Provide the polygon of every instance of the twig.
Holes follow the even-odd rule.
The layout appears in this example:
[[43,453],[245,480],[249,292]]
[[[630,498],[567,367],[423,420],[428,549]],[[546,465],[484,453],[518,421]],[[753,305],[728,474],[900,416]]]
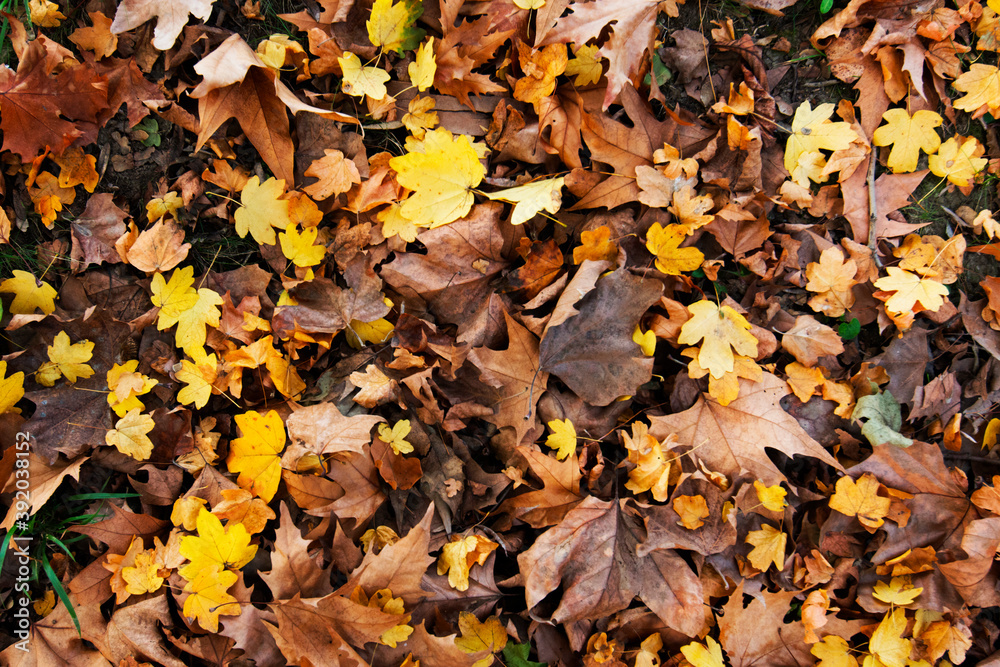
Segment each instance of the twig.
[[873,151],[869,158],[869,167],[867,179],[868,188],[869,210],[868,246],[872,253],[873,260],[878,267],[882,267],[877,248],[877,223],[878,213],[875,183],[875,174],[876,158]]
[[993,458],[958,452],[953,452],[945,451],[943,454],[945,458],[956,460],[990,464],[1000,466],[1000,459]]

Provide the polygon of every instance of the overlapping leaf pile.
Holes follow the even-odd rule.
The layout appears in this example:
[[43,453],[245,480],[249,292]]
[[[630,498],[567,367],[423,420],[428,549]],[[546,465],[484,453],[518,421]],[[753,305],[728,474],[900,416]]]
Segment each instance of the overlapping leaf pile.
[[[996,661],[1000,516],[996,406],[1000,401],[1000,278],[989,275],[1000,229],[982,195],[1000,171],[995,129],[969,122],[1000,110],[999,6],[972,1],[851,0],[801,44],[716,21],[706,34],[682,27],[693,12],[671,0],[322,1],[283,16],[292,33],[252,39],[269,10],[258,2],[128,0],[80,4],[30,0],[31,18],[6,15],[16,69],[0,68],[4,172],[0,238],[23,262],[4,277],[4,360],[0,362],[0,478],[5,484],[4,618],[13,618],[14,535],[25,536],[74,488],[103,519],[68,529],[89,537],[70,549],[32,548],[61,587],[31,580],[32,626],[26,642],[7,635],[6,665],[491,665],[802,665],[892,667]],[[939,194],[947,198],[946,223],[917,234]],[[837,79],[856,85],[857,102],[825,96]],[[226,243],[248,248],[237,267],[220,255]],[[16,432],[30,433],[30,457],[17,454]],[[775,13],[793,2],[748,2]]]

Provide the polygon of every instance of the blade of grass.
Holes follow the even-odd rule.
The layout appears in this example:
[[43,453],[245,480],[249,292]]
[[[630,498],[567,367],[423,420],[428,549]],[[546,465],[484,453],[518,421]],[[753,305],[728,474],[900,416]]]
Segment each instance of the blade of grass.
[[82,630],[75,610],[66,592],[54,571],[46,560],[41,563],[44,570],[57,595],[66,607],[73,621],[78,633],[82,638]]

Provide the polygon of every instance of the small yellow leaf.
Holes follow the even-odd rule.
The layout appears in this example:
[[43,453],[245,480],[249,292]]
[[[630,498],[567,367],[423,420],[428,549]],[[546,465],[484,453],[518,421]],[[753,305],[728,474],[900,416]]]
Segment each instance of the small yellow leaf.
[[614,262],[618,254],[618,246],[610,240],[610,229],[603,225],[589,231],[582,231],[580,235],[581,245],[573,249],[573,258],[574,264],[581,264],[586,260],[602,260]]
[[388,95],[385,83],[390,80],[391,75],[383,69],[377,67],[363,66],[357,55],[346,51],[343,57],[337,58],[343,72],[342,91],[350,96],[363,97],[367,96],[376,101],[384,99]]
[[58,292],[50,285],[43,281],[37,280],[31,273],[16,269],[12,271],[13,277],[6,280],[0,285],[0,292],[14,293],[15,295],[10,307],[10,312],[14,314],[34,314],[36,309],[47,315],[53,314],[55,307],[54,300]]
[[268,502],[273,498],[281,479],[281,464],[279,454],[284,449],[286,437],[284,422],[276,411],[271,410],[265,416],[253,410],[236,416],[235,421],[243,436],[232,441],[227,461],[228,470],[239,474],[237,482],[240,486]]
[[548,427],[552,432],[546,440],[546,445],[551,448],[557,450],[556,456],[557,460],[564,460],[571,454],[575,453],[577,445],[577,434],[572,421],[568,419],[562,420],[553,420],[547,423]]
[[835,108],[833,103],[821,104],[814,111],[807,100],[797,108],[792,123],[792,133],[786,143],[784,165],[788,172],[794,171],[803,153],[821,150],[837,151],[847,148],[859,138],[848,122],[831,122],[829,119]]
[[686,495],[682,495],[674,498],[671,505],[680,518],[679,525],[689,530],[694,530],[704,525],[703,519],[709,517],[709,512],[705,498],[700,495],[690,496]]
[[656,336],[653,330],[642,332],[640,326],[637,324],[632,336],[632,340],[639,345],[644,355],[650,357],[655,354],[656,342]]
[[864,473],[856,482],[851,478],[846,476],[839,479],[836,485],[836,490],[829,503],[830,508],[848,516],[857,516],[858,520],[867,528],[872,531],[884,524],[884,517],[888,514],[891,503],[890,498],[878,496],[879,483],[876,477],[870,473]]
[[654,223],[647,232],[646,248],[656,257],[655,262],[656,269],[668,275],[680,275],[686,271],[693,271],[700,267],[704,259],[703,253],[695,247],[687,247],[681,248],[680,244],[687,238],[688,233],[684,225],[670,224],[663,228],[659,223]]
[[486,650],[490,653],[501,652],[507,643],[508,633],[497,616],[488,617],[484,622],[480,622],[474,614],[462,611],[459,616],[458,623],[460,635],[454,639],[456,645],[465,653],[475,653]]
[[256,175],[248,180],[241,193],[241,206],[235,211],[234,216],[236,230],[240,237],[245,238],[249,232],[256,242],[261,245],[274,245],[276,240],[274,228],[285,229],[289,223],[289,200],[280,199],[285,189],[285,181],[271,177],[262,184]]
[[20,409],[13,406],[24,396],[24,372],[19,372],[15,373],[9,377],[5,377],[7,370],[7,365],[6,361],[0,361],[0,414],[4,414],[9,412],[20,413]]
[[208,569],[202,571],[185,585],[184,591],[190,594],[184,602],[183,612],[186,617],[196,619],[203,629],[213,633],[218,633],[219,615],[239,616],[242,611],[237,599],[226,592],[238,579],[237,574],[228,570]]
[[[939,177],[946,178],[952,183],[961,188],[969,186],[972,179],[986,167],[988,159],[981,157],[985,149],[975,137],[952,137],[943,143],[936,154],[928,157],[928,166],[932,173]],[[960,139],[965,139],[960,144]]]
[[872,635],[869,644],[869,651],[887,667],[905,667],[911,651],[911,641],[902,637],[907,625],[904,608],[896,608],[887,614]]
[[698,642],[693,642],[684,646],[680,649],[685,659],[694,667],[725,667],[721,646],[709,635],[706,639],[706,644],[702,644]]
[[317,227],[308,227],[299,232],[296,226],[291,226],[278,235],[283,255],[299,267],[308,267],[317,265],[322,261],[326,253],[325,246],[315,244],[318,232]]
[[540,9],[545,6],[546,0],[513,0],[515,5],[519,8],[527,11]]
[[437,571],[439,575],[448,574],[449,585],[460,592],[468,590],[470,569],[475,564],[484,565],[491,552],[500,545],[478,535],[471,535],[464,538],[460,536],[453,536],[452,541],[444,545],[438,560]]
[[178,572],[189,581],[195,579],[205,572],[217,572],[224,569],[239,569],[252,560],[257,550],[257,545],[250,545],[250,536],[243,524],[235,523],[223,528],[221,520],[206,509],[201,508],[196,522],[198,535],[185,536],[181,538],[179,553],[190,561]]
[[412,85],[416,87],[419,92],[424,92],[433,85],[437,68],[434,51],[434,37],[430,37],[418,47],[414,61],[408,65],[408,73]]
[[905,606],[913,603],[923,590],[923,587],[913,587],[910,576],[901,576],[897,577],[892,577],[891,581],[887,584],[881,580],[874,585],[873,592],[873,597],[887,604],[899,606]]
[[754,358],[757,354],[757,339],[749,332],[751,325],[740,313],[728,306],[718,306],[709,300],[702,300],[687,307],[693,316],[682,325],[678,342],[685,345],[694,345],[703,340],[697,359],[700,366],[709,372],[713,378],[720,379],[725,373],[734,371],[735,365],[734,349],[737,354]]
[[858,662],[850,652],[850,647],[847,641],[837,635],[827,635],[822,640],[811,647],[810,651],[819,661],[815,667],[858,667]]
[[687,236],[713,221],[715,216],[707,214],[714,206],[713,198],[708,195],[698,196],[693,187],[687,186],[673,193],[672,203],[667,209],[672,212]]
[[904,108],[892,108],[882,115],[887,124],[876,129],[873,136],[873,145],[878,146],[893,146],[888,159],[888,165],[894,173],[911,172],[916,170],[921,149],[928,154],[936,153],[941,144],[941,140],[934,128],[939,127],[943,122],[943,118],[936,112],[924,109],[918,111],[911,116]]
[[47,346],[48,362],[43,363],[36,374],[36,381],[40,384],[51,387],[59,377],[64,377],[69,383],[75,383],[77,379],[82,378],[86,379],[94,375],[94,371],[87,363],[93,356],[94,343],[87,339],[71,345],[69,335],[64,331],[60,331],[55,337],[52,345]]
[[948,288],[940,282],[929,278],[925,278],[897,267],[887,267],[888,276],[879,279],[874,282],[875,287],[887,293],[895,292],[885,300],[885,306],[887,311],[898,314],[923,310],[937,311],[944,303],[944,297],[948,295]]
[[395,454],[399,455],[411,453],[414,451],[413,445],[404,438],[411,432],[410,420],[400,420],[395,425],[390,428],[387,424],[379,424],[378,430],[380,439],[391,446]]
[[745,542],[755,547],[748,555],[749,562],[758,570],[766,571],[773,563],[780,572],[784,566],[787,535],[783,532],[768,524],[764,524],[761,530],[749,531]]
[[417,20],[423,13],[423,4],[417,0],[404,0],[394,5],[391,0],[374,0],[370,18],[366,24],[369,39],[374,46],[379,47],[385,52],[393,51],[400,52],[414,49],[424,32],[414,27]]
[[974,118],[983,115],[987,110],[995,116],[1000,110],[1000,70],[996,66],[979,63],[975,63],[970,66],[969,70],[957,78],[953,84],[955,89],[967,94],[953,102],[954,108],[972,113]]
[[599,47],[595,45],[584,45],[576,50],[573,59],[569,60],[564,73],[568,76],[576,76],[575,84],[578,88],[598,83],[603,73],[602,58],[599,54]]
[[561,191],[565,181],[564,177],[542,180],[488,194],[488,198],[492,200],[501,200],[516,203],[512,215],[511,224],[516,225],[523,224],[543,210],[551,214],[555,214],[560,210],[562,201]]
[[106,443],[117,448],[120,452],[140,461],[148,459],[154,447],[147,434],[153,430],[155,424],[151,416],[144,414],[137,408],[131,410],[121,419],[116,422],[115,429],[109,430],[106,434]]
[[176,379],[188,385],[178,391],[177,400],[183,405],[193,404],[196,408],[201,409],[206,405],[214,391],[213,384],[217,378],[218,368],[218,361],[215,354],[207,354],[202,350],[195,350],[191,360],[184,359],[180,362],[181,370],[175,372]]
[[753,486],[762,505],[770,511],[777,512],[782,512],[787,505],[786,497],[787,491],[778,484],[769,487],[756,479]]
[[154,592],[162,586],[164,579],[158,575],[161,565],[156,562],[153,550],[146,550],[136,556],[135,565],[131,567],[126,567],[122,569],[121,575],[127,584],[126,589],[131,595],[141,595]]

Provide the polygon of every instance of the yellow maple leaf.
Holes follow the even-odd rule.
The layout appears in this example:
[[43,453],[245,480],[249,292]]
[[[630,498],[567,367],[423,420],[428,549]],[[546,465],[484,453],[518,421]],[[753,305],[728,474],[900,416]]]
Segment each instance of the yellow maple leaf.
[[102,567],[112,573],[110,584],[111,589],[116,595],[116,603],[121,604],[131,596],[127,589],[127,584],[122,575],[123,570],[128,567],[134,566],[136,558],[143,550],[143,539],[137,536],[132,538],[125,554],[108,553]]
[[400,538],[392,528],[387,526],[378,526],[377,528],[369,529],[362,535],[360,539],[364,553],[367,553],[373,550],[377,554],[382,548],[397,543]]
[[379,424],[378,430],[379,438],[392,447],[394,453],[398,455],[412,453],[414,450],[413,446],[405,438],[411,431],[410,420],[400,420],[390,428],[386,423]]
[[578,88],[598,83],[603,73],[602,58],[599,53],[600,48],[595,45],[583,45],[574,52],[574,58],[568,61],[564,73],[568,76],[576,76],[575,84]]
[[413,136],[418,139],[423,139],[427,130],[432,129],[437,126],[439,119],[437,112],[435,111],[436,103],[433,97],[423,97],[415,96],[409,103],[407,112],[402,119],[402,123]]
[[[928,658],[933,662],[939,660],[947,651],[952,664],[959,665],[965,662],[967,652],[972,646],[972,634],[969,628],[962,624],[953,624],[947,620],[933,621],[920,633],[919,638],[926,646]],[[916,665],[910,661],[909,665]]]
[[779,571],[783,569],[785,558],[785,550],[788,536],[783,532],[768,524],[763,524],[761,530],[749,531],[745,542],[754,546],[747,557],[751,564],[758,570],[766,571],[773,563]]
[[245,527],[239,523],[233,523],[224,528],[220,519],[202,507],[196,520],[197,534],[181,537],[179,554],[191,561],[179,570],[180,574],[189,581],[194,579],[204,572],[216,572],[226,569],[239,569],[252,560],[258,547],[250,544],[251,537]]
[[755,480],[753,485],[761,505],[770,511],[775,512],[782,512],[787,505],[786,496],[787,492],[779,483],[769,487],[759,480]]
[[825,386],[826,380],[822,367],[807,367],[797,362],[790,362],[785,368],[788,384],[797,398],[804,403],[817,393],[817,390]]
[[47,347],[49,361],[42,364],[36,374],[36,381],[41,385],[51,387],[61,376],[71,383],[75,383],[77,379],[82,378],[86,379],[94,375],[94,371],[87,363],[93,356],[94,343],[87,339],[71,345],[69,335],[64,331],[60,331],[53,340],[53,344]]
[[369,322],[362,322],[358,320],[351,320],[349,326],[345,331],[345,336],[349,344],[356,349],[360,349],[368,343],[381,344],[388,342],[394,331],[394,325],[383,317]]
[[197,298],[192,306],[178,317],[175,344],[190,356],[195,356],[197,350],[202,350],[207,338],[207,326],[217,327],[220,321],[221,311],[216,307],[223,304],[223,298],[209,288],[199,288],[196,293]]
[[535,50],[518,39],[517,44],[520,65],[524,76],[516,81],[513,94],[515,99],[530,104],[536,104],[554,92],[556,78],[564,72],[568,63],[567,49],[566,45],[561,43],[551,44],[539,50]]
[[[414,61],[408,65],[408,74],[412,84],[420,92],[424,92],[433,85],[437,68],[434,50],[434,37],[429,37],[425,43],[421,43],[417,50]],[[410,103],[411,107],[417,98],[413,99]]]
[[792,133],[787,140],[784,159],[784,167],[791,173],[796,167],[802,154],[811,151],[828,150],[833,151],[847,149],[858,137],[848,122],[832,122],[828,119],[834,111],[834,104],[830,103],[820,105],[814,110],[809,102],[805,101],[796,110],[792,123]]
[[423,36],[423,31],[416,29],[414,25],[423,12],[423,4],[417,0],[403,0],[396,4],[392,4],[392,0],[375,0],[370,17],[366,24],[368,35],[371,43],[385,52],[394,51],[401,53],[406,50],[412,50]]
[[131,595],[141,595],[154,592],[162,586],[164,578],[159,576],[161,565],[156,562],[154,550],[150,549],[136,555],[134,566],[122,568],[121,575],[127,584],[126,589]]
[[602,260],[614,262],[618,254],[618,246],[610,240],[610,229],[603,225],[591,230],[585,230],[581,232],[580,237],[581,245],[573,249],[573,258],[574,264],[580,264],[585,260]]
[[839,317],[854,305],[855,299],[852,289],[856,283],[857,266],[853,259],[845,261],[843,252],[836,246],[832,246],[821,253],[819,262],[810,262],[806,268],[807,285],[805,290],[817,293],[810,299],[809,304],[815,312],[819,312],[831,317]]
[[76,192],[74,188],[64,188],[59,186],[57,177],[48,171],[42,171],[36,178],[34,187],[29,187],[28,192],[37,213],[42,217],[42,221],[47,228],[51,229],[53,224],[64,205],[72,204],[75,200]]
[[128,411],[137,408],[141,410],[145,407],[138,397],[147,393],[159,383],[157,381],[137,372],[138,360],[130,360],[122,364],[115,364],[107,373],[107,383],[110,391],[107,400],[110,406],[119,417],[124,417]]
[[165,280],[162,273],[158,272],[152,278],[150,288],[152,293],[151,302],[160,309],[158,316],[158,329],[162,331],[177,323],[184,312],[194,307],[198,300],[198,292],[194,288],[193,267],[189,266],[176,269],[172,272],[169,282]]
[[657,502],[665,502],[669,497],[669,485],[672,479],[676,477],[672,463],[672,457],[668,456],[665,445],[678,443],[675,435],[671,435],[662,443],[649,434],[647,425],[641,422],[633,422],[632,435],[622,432],[621,436],[628,453],[628,459],[635,467],[629,471],[629,479],[625,487],[636,494],[649,491]]
[[363,97],[367,96],[373,100],[378,101],[384,99],[388,94],[385,85],[392,76],[382,68],[369,66],[363,66],[357,55],[350,52],[345,52],[344,56],[337,58],[343,72],[342,91],[346,94],[357,97]]
[[238,473],[237,483],[243,488],[253,493],[268,502],[272,499],[277,489],[281,476],[280,452],[284,449],[286,437],[284,422],[276,411],[272,410],[265,415],[252,411],[236,416],[235,421],[243,436],[232,441],[227,461],[228,471]]
[[10,306],[10,312],[14,314],[34,314],[37,308],[45,315],[49,315],[55,311],[54,300],[58,293],[51,285],[35,278],[33,274],[22,270],[12,270],[13,277],[0,284],[0,292],[16,294]]
[[1000,67],[979,63],[975,63],[970,66],[969,70],[957,78],[952,85],[958,90],[967,94],[953,102],[954,108],[972,113],[974,118],[980,117],[988,111],[995,116],[1000,109]]
[[680,650],[686,660],[694,667],[725,667],[724,659],[721,647],[716,640],[709,636],[705,638],[706,640],[706,645],[695,641],[680,648]]
[[932,173],[939,177],[946,178],[961,189],[971,185],[970,181],[986,167],[988,160],[982,157],[985,149],[975,137],[952,137],[943,143],[936,154],[928,157],[928,166]]
[[847,641],[837,635],[827,635],[821,641],[816,643],[811,647],[810,652],[820,660],[815,667],[858,667],[858,662],[850,652],[850,647]]
[[164,196],[151,199],[145,206],[147,213],[147,218],[149,222],[153,222],[167,216],[176,217],[176,211],[183,207],[184,203],[182,198],[177,192],[169,191]]
[[262,532],[269,521],[277,517],[275,513],[261,498],[254,497],[249,491],[241,488],[235,489],[221,489],[222,499],[212,509],[212,514],[228,521],[227,526],[237,522],[244,526],[249,534],[253,535]]
[[176,526],[182,527],[186,530],[192,532],[196,531],[197,520],[201,513],[207,504],[207,500],[193,496],[179,498],[173,503],[170,519],[172,524]]
[[397,172],[397,183],[414,192],[401,204],[401,214],[418,226],[434,228],[450,223],[467,215],[474,202],[473,188],[478,187],[486,173],[469,138],[464,135],[456,136],[442,128],[427,132],[420,150],[391,158],[389,162],[390,167]]
[[658,223],[654,223],[646,233],[646,247],[656,258],[655,263],[656,269],[668,275],[680,275],[685,271],[693,271],[699,268],[704,259],[703,253],[695,247],[678,247],[687,238],[688,232],[684,225],[672,224],[663,227]]
[[60,155],[54,155],[53,160],[60,166],[60,172],[58,176],[58,184],[60,188],[71,188],[82,184],[88,193],[93,193],[99,180],[99,175],[96,170],[96,157],[85,153],[81,147],[70,147]]
[[720,101],[714,104],[711,108],[713,112],[722,114],[743,115],[748,115],[754,111],[755,103],[755,95],[752,89],[749,88],[745,82],[741,82],[738,91],[734,83],[731,82],[728,101]]
[[44,27],[59,27],[61,21],[68,18],[59,11],[59,6],[50,0],[29,0],[28,7],[30,12],[31,22],[36,25]]
[[678,515],[681,520],[677,523],[688,530],[694,530],[704,525],[704,519],[710,515],[705,498],[700,495],[691,496],[687,495],[682,495],[674,498],[672,502],[673,509]]
[[141,413],[140,409],[136,408],[131,410],[122,418],[117,421],[114,428],[106,433],[106,443],[115,447],[122,453],[140,461],[148,459],[153,449],[153,445],[147,434],[153,430],[155,424],[151,416]]
[[873,597],[887,604],[901,606],[912,604],[915,600],[923,591],[923,587],[913,587],[910,576],[899,576],[897,577],[892,577],[889,583],[882,581],[877,582],[873,588]]
[[397,383],[386,375],[376,364],[371,364],[362,372],[355,372],[348,376],[349,382],[361,390],[352,399],[363,407],[372,408],[389,400],[396,394]]
[[217,377],[218,369],[218,361],[215,354],[206,354],[203,349],[195,349],[191,360],[184,359],[180,362],[181,370],[175,372],[176,379],[187,385],[178,392],[177,399],[182,405],[193,404],[199,409],[204,408],[214,391],[213,385]]
[[708,195],[698,196],[693,187],[686,186],[672,194],[672,204],[667,208],[678,219],[678,224],[684,228],[686,234],[690,235],[695,231],[713,221],[715,216],[706,214],[715,205],[712,197]]
[[887,293],[894,293],[885,300],[886,311],[897,314],[924,310],[937,311],[944,303],[944,297],[948,295],[948,287],[939,282],[929,278],[925,278],[897,267],[887,267],[888,276],[879,279],[874,282],[875,287]]
[[552,432],[547,438],[545,444],[551,448],[557,450],[556,456],[557,460],[564,460],[571,454],[575,453],[577,445],[577,434],[574,426],[571,420],[567,418],[563,420],[553,420],[548,422],[547,425]]
[[0,361],[0,414],[4,414],[9,412],[20,413],[20,409],[14,406],[24,395],[24,373],[19,371],[9,377],[5,377],[7,370],[7,361]]
[[905,667],[909,658],[912,646],[911,640],[901,637],[907,625],[904,608],[895,608],[885,616],[871,637],[869,644],[869,651],[887,667]]
[[[491,616],[481,623],[474,614],[464,611],[459,614],[458,624],[460,635],[454,640],[459,649],[466,653],[477,653],[481,651],[487,651],[491,654],[502,651],[508,640],[508,633],[497,616]],[[481,659],[474,663],[474,667],[487,667],[494,662],[494,656],[490,655],[485,658]]]
[[326,252],[325,246],[315,244],[318,233],[317,227],[308,227],[299,232],[296,226],[288,226],[285,231],[279,234],[279,238],[282,252],[286,258],[293,262],[296,267],[308,267],[318,265],[323,259]]
[[511,224],[516,225],[523,224],[543,210],[551,214],[555,214],[560,210],[562,202],[561,191],[565,181],[564,176],[552,179],[546,179],[488,194],[488,199],[507,201],[515,204],[512,214]]
[[661,663],[659,655],[659,651],[663,648],[663,642],[659,633],[655,632],[641,642],[639,651],[636,653],[634,667],[660,667]]
[[234,572],[213,568],[201,571],[185,585],[184,592],[189,593],[183,607],[183,613],[188,618],[196,619],[203,629],[213,633],[218,632],[219,616],[224,615],[240,616],[241,608],[236,598],[228,594],[228,589],[237,582],[238,576]]
[[916,171],[920,149],[929,155],[935,153],[942,143],[935,129],[943,123],[943,118],[936,112],[924,109],[918,111],[911,116],[905,109],[895,108],[884,112],[883,117],[887,124],[876,129],[873,136],[873,145],[878,146],[893,146],[888,158],[888,165],[894,173]]
[[847,476],[840,478],[837,482],[834,495],[830,499],[829,504],[830,508],[848,516],[857,516],[860,523],[872,532],[884,523],[884,517],[888,514],[891,503],[890,498],[878,496],[879,483],[877,478],[870,473],[865,473],[856,481]]
[[382,232],[384,237],[389,238],[397,235],[406,242],[412,242],[416,240],[419,229],[412,221],[402,215],[401,211],[401,207],[398,203],[392,202],[389,206],[378,212],[377,217],[383,223]]
[[453,536],[452,541],[444,545],[438,560],[437,571],[439,575],[448,574],[449,585],[456,590],[463,591],[468,590],[470,568],[475,564],[483,565],[491,552],[500,545],[476,534],[465,537]]
[[692,317],[682,325],[678,343],[686,345],[696,345],[699,341],[703,341],[697,357],[699,365],[717,379],[722,378],[725,373],[732,372],[735,366],[734,349],[737,354],[754,358],[757,354],[757,340],[750,332],[751,325],[740,313],[728,306],[718,306],[707,299],[688,306]]
[[656,344],[656,336],[654,330],[642,331],[638,323],[633,331],[632,338],[633,342],[639,345],[644,355],[648,357],[654,356]]
[[276,240],[274,228],[285,229],[289,223],[290,206],[288,200],[280,199],[285,189],[285,181],[271,177],[262,184],[256,175],[248,180],[241,193],[241,206],[234,212],[235,228],[241,238],[245,238],[249,232],[259,245],[274,245]]

